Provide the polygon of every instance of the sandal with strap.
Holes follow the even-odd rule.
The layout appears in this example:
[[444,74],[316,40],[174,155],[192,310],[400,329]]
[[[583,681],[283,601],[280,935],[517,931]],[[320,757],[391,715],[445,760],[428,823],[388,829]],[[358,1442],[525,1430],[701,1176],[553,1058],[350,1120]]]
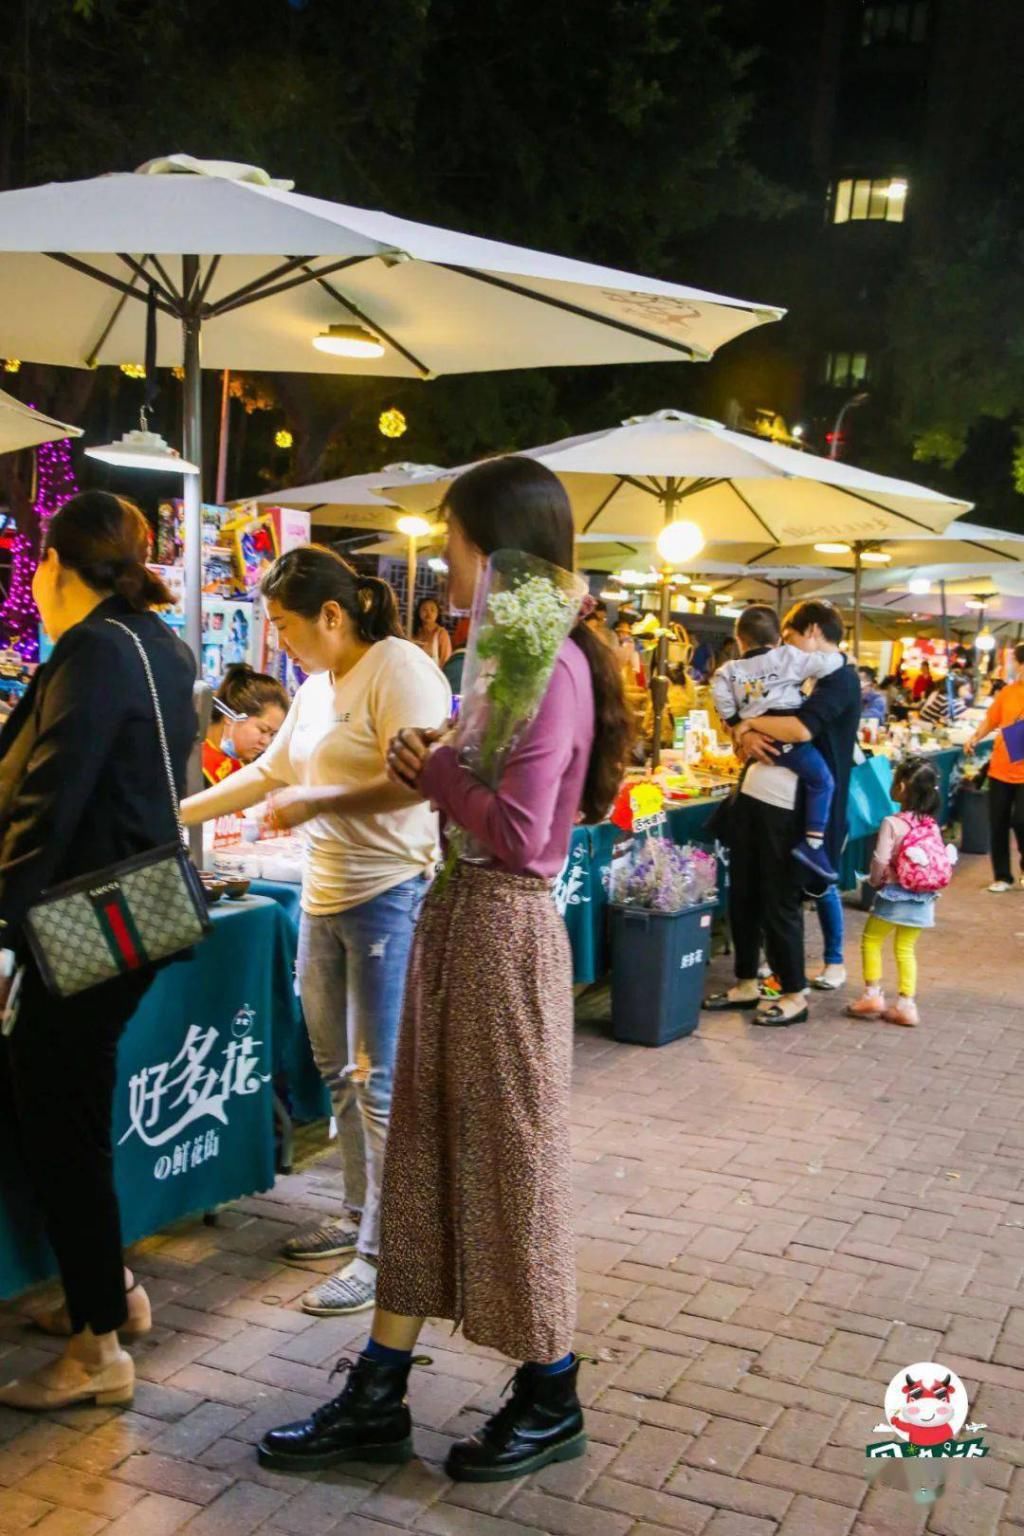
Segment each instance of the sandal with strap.
[[730,997],[728,992],[712,993],[704,999],[701,1005],[703,1010],[713,1012],[740,1011],[750,1011],[756,1009],[762,1000],[758,997],[737,1000]]
[[806,1005],[792,1014],[788,1013],[778,1002],[767,1008],[762,1008],[756,1013],[752,1022],[757,1025],[772,1027],[784,1027],[794,1024],[806,1022],[809,1017],[809,1011]]

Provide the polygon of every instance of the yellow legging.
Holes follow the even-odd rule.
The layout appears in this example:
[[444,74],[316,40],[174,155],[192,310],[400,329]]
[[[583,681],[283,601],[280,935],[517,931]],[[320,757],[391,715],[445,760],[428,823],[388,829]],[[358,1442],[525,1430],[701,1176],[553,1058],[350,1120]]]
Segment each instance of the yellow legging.
[[909,998],[916,997],[917,978],[916,945],[921,932],[920,928],[895,924],[873,915],[868,918],[862,937],[862,956],[865,983],[870,986],[880,984],[883,976],[882,946],[885,939],[891,934],[895,935],[894,944],[900,995]]

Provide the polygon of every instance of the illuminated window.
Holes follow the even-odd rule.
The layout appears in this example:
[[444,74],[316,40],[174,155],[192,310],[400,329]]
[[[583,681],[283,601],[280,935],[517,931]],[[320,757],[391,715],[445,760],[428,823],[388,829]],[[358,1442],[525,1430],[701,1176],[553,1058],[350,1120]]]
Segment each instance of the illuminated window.
[[880,178],[860,178],[842,179],[835,184],[832,207],[832,222],[837,224],[858,221],[903,222],[908,191],[907,181],[900,177],[887,176]]
[[869,360],[866,353],[842,351],[826,353],[823,375],[824,383],[837,388],[855,388],[863,384],[869,377]]
[[929,0],[908,0],[904,3],[872,3],[868,0],[863,7],[861,27],[861,46],[920,44],[926,40],[928,27]]

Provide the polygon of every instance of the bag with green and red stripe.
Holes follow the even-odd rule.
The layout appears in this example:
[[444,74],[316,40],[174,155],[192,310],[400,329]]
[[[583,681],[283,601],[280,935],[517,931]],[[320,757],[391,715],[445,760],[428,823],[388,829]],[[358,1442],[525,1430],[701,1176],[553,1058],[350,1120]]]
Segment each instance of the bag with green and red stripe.
[[148,657],[137,635],[127,625],[107,620],[130,636],[139,653],[147,676],[179,840],[47,890],[26,915],[24,933],[47,989],[59,997],[71,997],[122,975],[131,974],[182,952],[200,941],[211,927],[202,883],[186,849],[162,715]]

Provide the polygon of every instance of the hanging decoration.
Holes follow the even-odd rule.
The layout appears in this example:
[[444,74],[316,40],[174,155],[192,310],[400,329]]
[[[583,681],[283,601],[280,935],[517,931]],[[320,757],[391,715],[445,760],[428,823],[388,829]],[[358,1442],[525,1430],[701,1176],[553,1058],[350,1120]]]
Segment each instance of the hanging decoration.
[[[11,573],[8,593],[0,611],[0,641],[31,663],[39,660],[39,615],[32,594],[32,579],[37,563],[31,539],[20,529],[15,535],[11,547]],[[36,451],[37,484],[33,512],[38,522],[40,542],[44,541],[48,523],[56,511],[79,490],[72,466],[71,449],[68,440],[40,444]]]
[[3,371],[7,373],[14,374],[18,373],[21,368],[21,360],[16,358],[7,358],[3,360]]
[[290,449],[293,445],[293,433],[285,427],[277,431],[274,439],[276,447],[280,449]]
[[381,413],[378,423],[379,432],[387,438],[394,439],[401,437],[407,431],[407,422],[403,413],[395,407]]

